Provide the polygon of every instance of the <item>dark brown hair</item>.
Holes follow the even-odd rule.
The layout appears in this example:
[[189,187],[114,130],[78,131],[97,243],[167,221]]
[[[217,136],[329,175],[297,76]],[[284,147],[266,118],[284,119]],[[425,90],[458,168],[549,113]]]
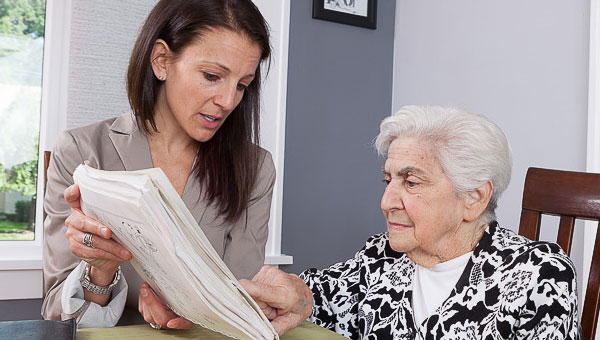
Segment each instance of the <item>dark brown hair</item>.
[[247,88],[241,101],[216,133],[209,141],[200,143],[196,163],[192,172],[202,184],[204,196],[211,203],[216,202],[220,213],[229,221],[239,218],[246,208],[256,180],[260,159],[258,144],[259,138],[261,71],[263,61],[269,60],[271,51],[267,24],[260,12],[250,0],[160,0],[150,13],[141,30],[132,52],[127,75],[127,89],[130,105],[141,126],[147,133],[158,132],[154,118],[154,112],[157,96],[162,83],[154,75],[150,60],[154,42],[162,38],[177,57],[186,47],[211,28],[224,28],[241,34],[258,44],[261,51],[261,61],[255,73],[255,78]]

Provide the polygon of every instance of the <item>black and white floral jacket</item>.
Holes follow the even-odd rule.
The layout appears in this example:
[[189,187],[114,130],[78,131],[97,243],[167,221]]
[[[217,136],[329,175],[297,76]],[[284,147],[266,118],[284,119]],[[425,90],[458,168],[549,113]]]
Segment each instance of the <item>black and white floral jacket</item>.
[[579,329],[575,270],[569,257],[555,243],[533,242],[492,222],[476,247],[464,271],[450,295],[435,312],[419,325],[415,324],[412,307],[412,281],[415,265],[405,254],[396,252],[390,247],[387,233],[378,234],[370,238],[364,247],[351,259],[322,270],[308,269],[300,275],[312,290],[314,298],[313,312],[310,321],[353,339],[487,339],[529,339],[546,340],[579,339]]

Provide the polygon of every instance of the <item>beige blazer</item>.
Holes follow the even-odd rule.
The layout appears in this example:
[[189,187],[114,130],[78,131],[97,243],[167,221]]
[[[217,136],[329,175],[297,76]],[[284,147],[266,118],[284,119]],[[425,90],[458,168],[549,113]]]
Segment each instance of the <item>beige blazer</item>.
[[[47,174],[48,179],[44,205],[46,216],[44,223],[43,271],[44,283],[44,298],[42,308],[42,314],[45,319],[61,320],[72,316],[62,315],[61,294],[64,281],[70,272],[76,267],[81,260],[71,253],[65,234],[65,220],[70,213],[70,208],[63,198],[63,190],[73,184],[72,174],[77,166],[87,160],[92,167],[107,170],[137,170],[153,167],[147,138],[143,130],[139,129],[131,113],[126,113],[121,116],[87,126],[63,132],[58,138],[50,162]],[[252,192],[247,211],[234,223],[225,223],[223,217],[219,216],[215,204],[208,206],[205,201],[200,199],[201,187],[192,175],[188,178],[182,197],[184,202],[215,249],[237,278],[251,278],[264,263],[265,247],[268,235],[268,221],[273,187],[275,179],[275,168],[270,154],[261,148],[263,157],[256,184]],[[137,310],[138,291],[142,281],[129,263],[123,263],[122,269],[129,285],[127,305]]]

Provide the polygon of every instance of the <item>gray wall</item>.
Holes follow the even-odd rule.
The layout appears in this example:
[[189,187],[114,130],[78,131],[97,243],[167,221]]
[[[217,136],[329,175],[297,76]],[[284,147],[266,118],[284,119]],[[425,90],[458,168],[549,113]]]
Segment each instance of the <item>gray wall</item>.
[[372,139],[377,135],[379,122],[390,113],[392,98],[392,75],[395,2],[387,0],[379,1],[377,31],[330,22],[312,19],[312,0],[293,0],[291,4],[284,188],[283,198],[282,253],[294,255],[294,264],[280,267],[289,272],[298,272],[308,267],[323,267],[349,257],[363,245],[368,236],[387,229],[379,205],[383,190],[381,168],[384,160],[377,156],[372,146]]
[[[393,109],[408,104],[430,104],[455,105],[486,115],[504,130],[512,146],[514,161],[512,182],[499,203],[498,216],[500,224],[517,231],[519,220],[523,186],[527,167],[533,166],[572,170],[585,170],[586,153],[589,23],[589,0],[506,0],[502,1],[488,0],[421,1],[397,0],[396,20]],[[582,258],[582,233],[576,233],[573,256],[580,274]],[[541,236],[550,240],[554,235],[547,233]]]

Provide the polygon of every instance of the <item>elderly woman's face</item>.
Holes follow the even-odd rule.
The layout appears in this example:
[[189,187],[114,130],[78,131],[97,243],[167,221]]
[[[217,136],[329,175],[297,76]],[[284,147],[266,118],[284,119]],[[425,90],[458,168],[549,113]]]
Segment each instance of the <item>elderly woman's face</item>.
[[459,227],[463,221],[465,206],[465,199],[457,195],[449,178],[444,174],[440,165],[427,145],[416,139],[403,139],[397,138],[391,144],[388,150],[388,157],[385,164],[384,174],[387,185],[381,201],[381,207],[386,218],[389,232],[391,246],[394,250],[407,253],[414,261],[413,255],[439,256],[448,252],[448,247],[452,247],[452,236],[457,233]]

